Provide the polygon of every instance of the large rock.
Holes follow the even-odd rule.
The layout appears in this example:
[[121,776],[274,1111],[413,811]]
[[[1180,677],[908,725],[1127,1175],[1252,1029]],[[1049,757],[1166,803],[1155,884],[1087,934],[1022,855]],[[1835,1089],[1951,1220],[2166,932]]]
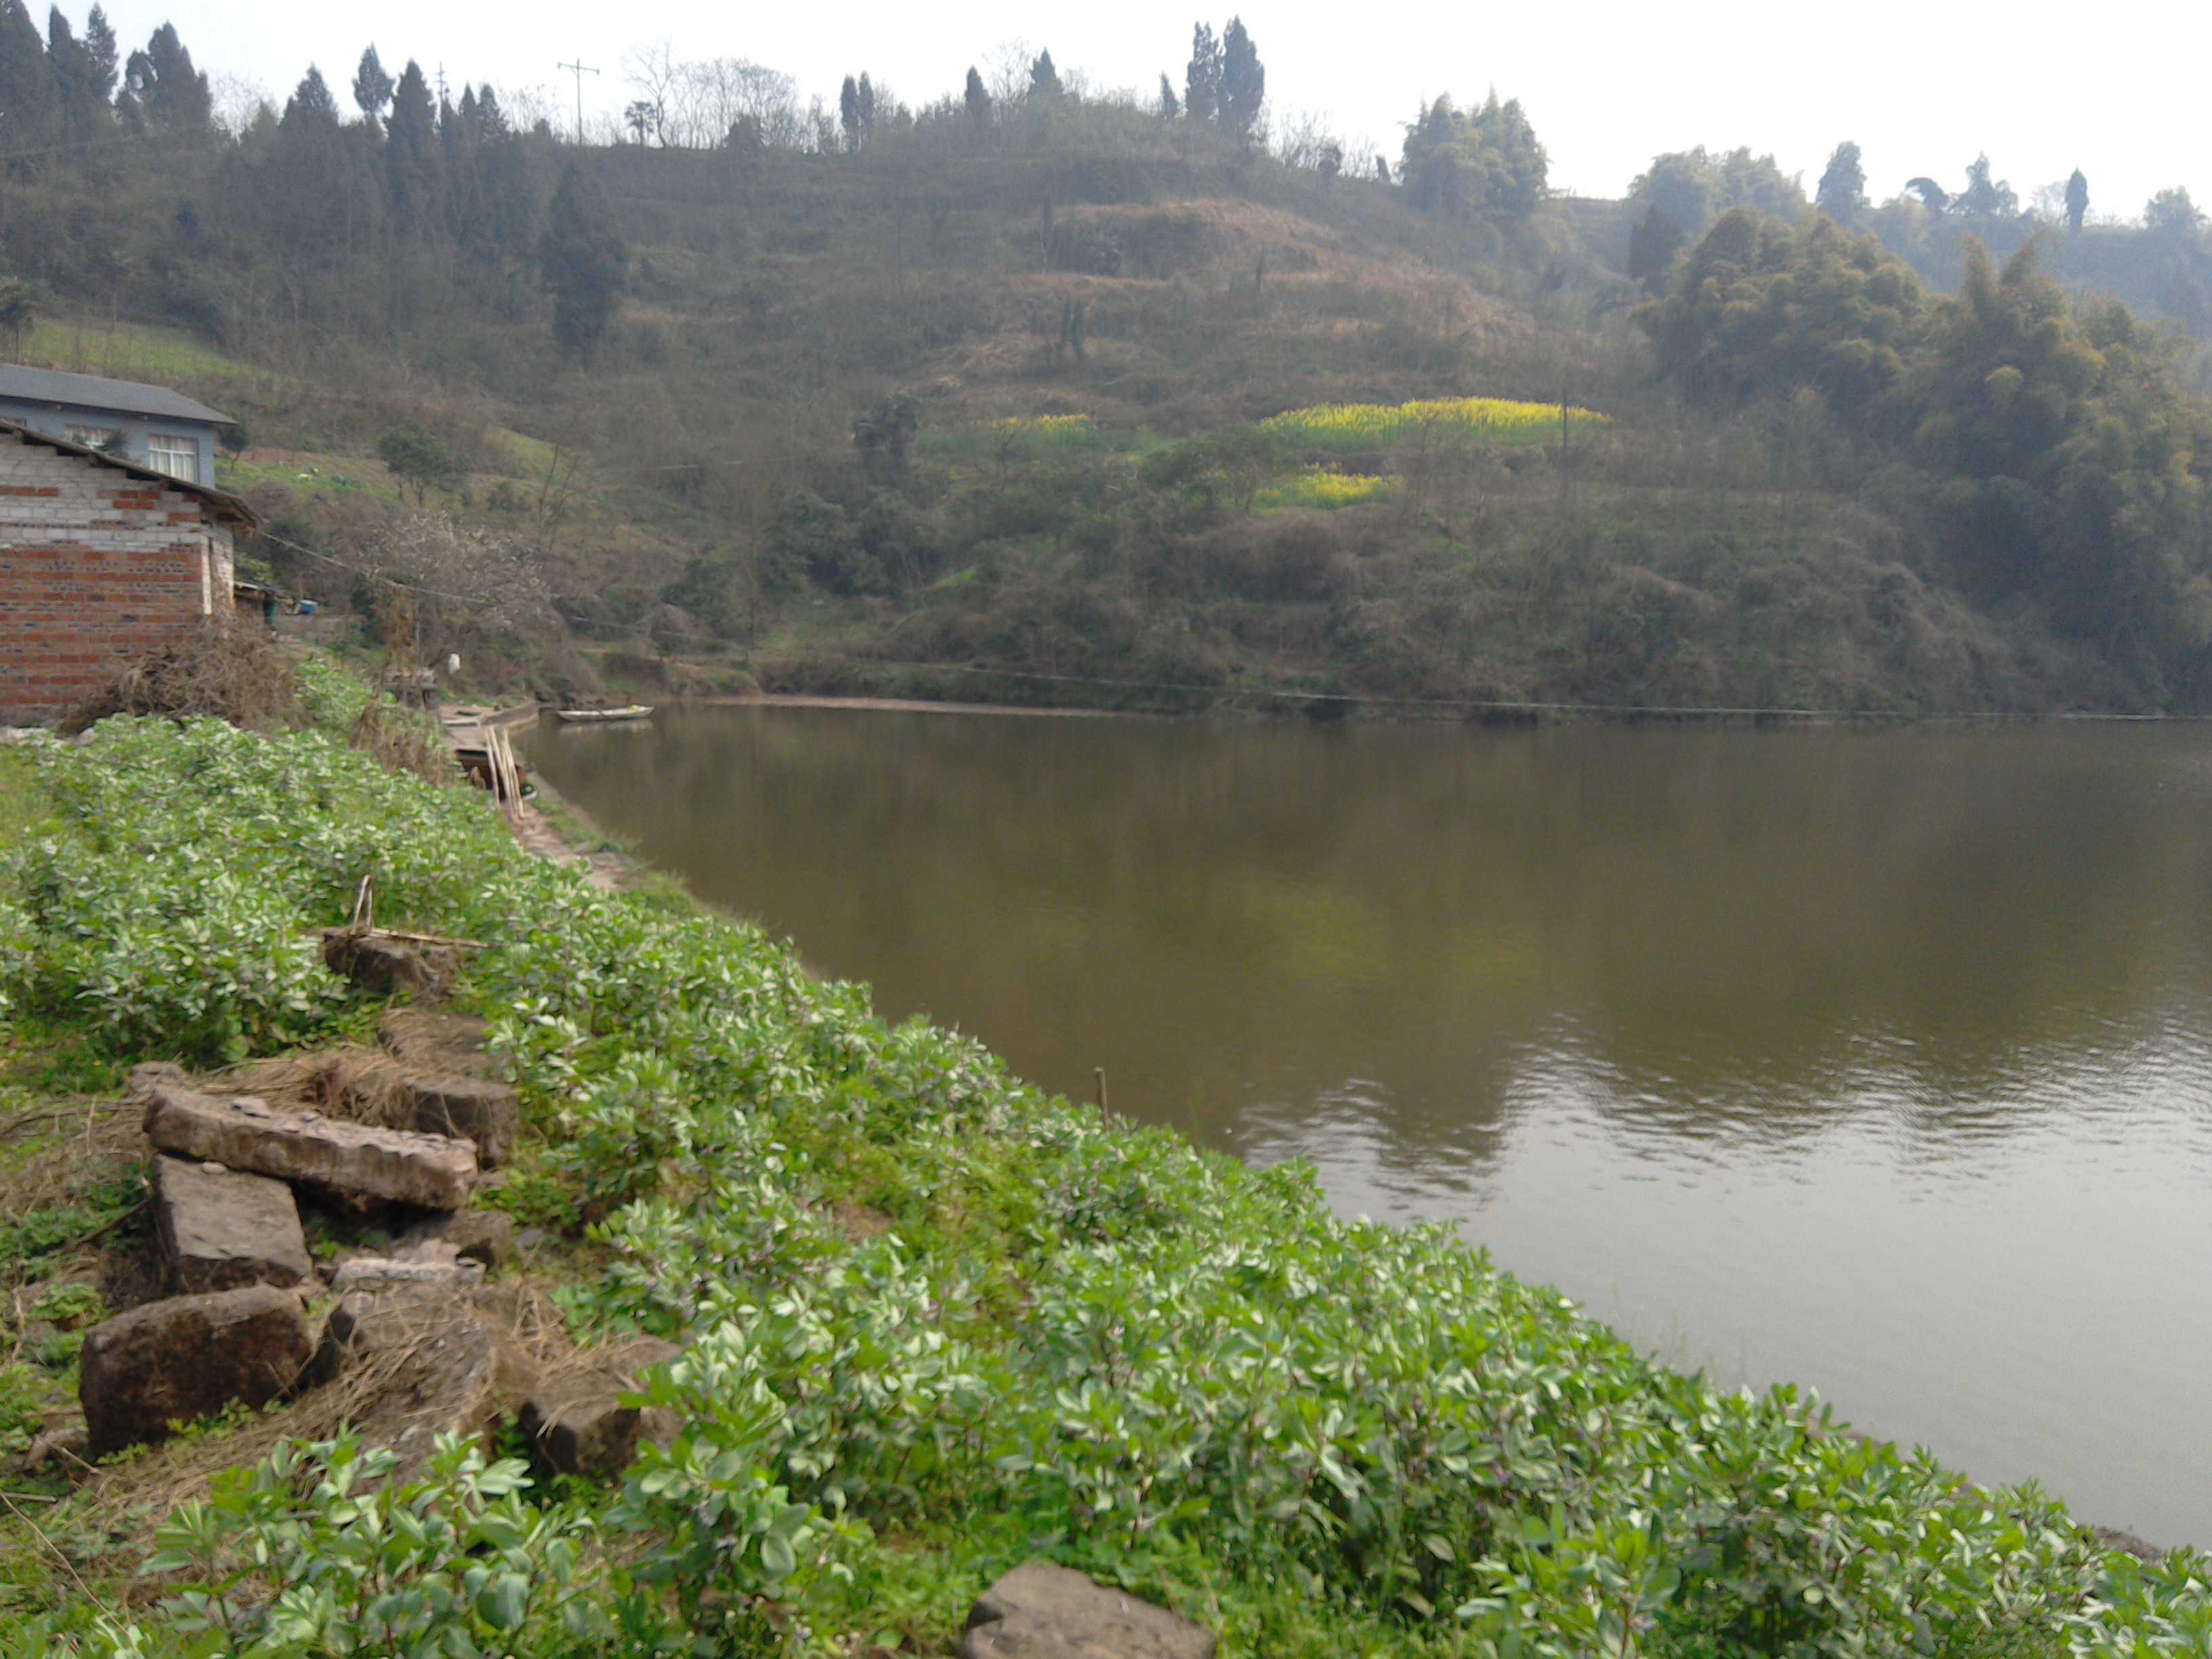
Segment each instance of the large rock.
[[272,1286],[258,1285],[149,1304],[106,1322],[88,1333],[80,1358],[80,1395],[93,1458],[169,1437],[172,1425],[212,1415],[236,1401],[258,1407],[288,1393],[304,1375],[313,1352],[298,1296]]
[[466,1140],[477,1146],[479,1164],[485,1169],[499,1167],[510,1158],[519,1126],[519,1104],[515,1091],[507,1085],[480,1077],[451,1074],[416,1078],[401,1085],[401,1097],[410,1126],[418,1132]]
[[365,1444],[392,1447],[399,1460],[392,1478],[403,1481],[417,1471],[442,1434],[482,1435],[534,1380],[520,1371],[520,1358],[504,1345],[465,1292],[433,1286],[410,1286],[343,1297],[328,1320],[318,1372],[363,1392],[362,1403],[349,1414]]
[[1214,1634],[1153,1604],[1098,1584],[1084,1575],[1049,1563],[1031,1562],[1003,1577],[970,1609],[959,1659],[1212,1659],[1217,1644]]
[[275,1109],[253,1097],[217,1097],[163,1084],[153,1089],[144,1130],[157,1150],[362,1197],[450,1211],[465,1205],[477,1171],[475,1147],[464,1140],[363,1125]]
[[681,1351],[672,1344],[645,1338],[543,1382],[525,1405],[519,1421],[542,1462],[556,1473],[612,1480],[633,1462],[640,1441],[648,1437],[665,1443],[678,1426],[666,1412],[622,1405],[619,1396],[636,1389],[641,1372],[674,1358]]
[[301,1283],[313,1271],[291,1188],[271,1178],[167,1156],[155,1156],[150,1176],[155,1230],[172,1286],[181,1294],[202,1294],[259,1284],[284,1287]]

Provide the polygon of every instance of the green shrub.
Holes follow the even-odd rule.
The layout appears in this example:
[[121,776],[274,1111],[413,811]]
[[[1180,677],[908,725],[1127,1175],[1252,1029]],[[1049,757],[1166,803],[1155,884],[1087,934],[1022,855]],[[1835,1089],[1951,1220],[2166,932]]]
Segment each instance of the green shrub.
[[[316,733],[264,741],[216,725],[112,722],[84,750],[31,746],[61,825],[0,869],[36,929],[33,990],[125,1046],[190,1025],[204,1042],[264,1043],[330,1020],[336,998],[284,979],[287,943],[339,916],[370,868],[396,923],[486,939],[465,985],[524,1099],[532,1144],[514,1200],[554,1224],[589,1222],[605,1270],[568,1304],[588,1326],[680,1335],[690,1346],[647,1388],[685,1427],[672,1446],[642,1453],[617,1501],[526,1504],[515,1472],[449,1447],[424,1481],[377,1497],[348,1447],[291,1448],[174,1520],[152,1565],[189,1580],[143,1621],[87,1638],[100,1654],[439,1652],[841,1651],[884,1630],[878,1597],[963,1594],[1037,1551],[1196,1608],[1248,1652],[1567,1656],[2122,1655],[2202,1652],[2212,1626],[2203,1559],[2183,1552],[2154,1570],[2106,1554],[2033,1485],[1984,1494],[1930,1460],[1851,1437],[1791,1389],[1731,1394],[1655,1364],[1553,1292],[1514,1280],[1447,1231],[1338,1222],[1303,1166],[1256,1170],[1037,1092],[971,1040],[874,1016],[864,988],[808,979],[791,951],[745,927],[628,903],[521,851],[477,799],[396,776]],[[176,945],[220,935],[240,942],[228,955]],[[131,962],[158,982],[125,988]]]
[[577,1577],[590,1520],[574,1510],[538,1510],[521,1497],[529,1482],[519,1461],[487,1463],[480,1449],[446,1437],[420,1476],[394,1489],[378,1489],[395,1461],[388,1450],[365,1451],[350,1435],[332,1442],[283,1445],[255,1468],[221,1477],[210,1498],[186,1503],[162,1528],[143,1571],[182,1578],[159,1603],[151,1630],[106,1620],[88,1650],[113,1655],[174,1651],[177,1637],[198,1650],[245,1656],[410,1656],[466,1659],[499,1654],[543,1656],[623,1652],[613,1609],[585,1591],[606,1586]]

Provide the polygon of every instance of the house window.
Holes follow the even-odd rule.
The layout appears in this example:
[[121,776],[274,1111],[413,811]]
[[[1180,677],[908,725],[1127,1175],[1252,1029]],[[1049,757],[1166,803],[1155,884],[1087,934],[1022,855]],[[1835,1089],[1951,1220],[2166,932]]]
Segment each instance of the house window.
[[71,424],[66,428],[65,435],[70,441],[106,453],[120,454],[123,442],[123,433],[118,428]]
[[148,466],[183,482],[199,483],[199,447],[196,440],[188,436],[154,434],[148,440]]

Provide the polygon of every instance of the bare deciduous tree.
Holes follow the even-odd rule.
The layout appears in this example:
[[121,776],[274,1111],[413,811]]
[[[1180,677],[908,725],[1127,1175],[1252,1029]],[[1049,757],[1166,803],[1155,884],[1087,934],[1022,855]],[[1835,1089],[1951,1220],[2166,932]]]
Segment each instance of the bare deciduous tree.
[[562,625],[536,550],[518,538],[492,529],[463,526],[442,513],[416,511],[397,514],[363,542],[359,561],[369,574],[404,585],[410,592],[424,638],[455,640],[473,633],[548,638],[559,635]]
[[721,58],[702,60],[680,59],[671,44],[664,43],[634,52],[624,60],[627,76],[639,100],[655,112],[657,140],[664,147],[704,150],[725,145],[740,128],[755,135],[763,147],[793,149],[806,149],[813,137],[811,126],[799,104],[792,76],[744,59]]

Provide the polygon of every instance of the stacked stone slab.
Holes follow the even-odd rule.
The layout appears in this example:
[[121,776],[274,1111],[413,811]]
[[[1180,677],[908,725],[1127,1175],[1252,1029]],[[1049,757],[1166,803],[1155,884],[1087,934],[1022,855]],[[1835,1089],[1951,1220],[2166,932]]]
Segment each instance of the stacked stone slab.
[[[134,1076],[131,1098],[145,1100],[145,1129],[155,1152],[151,1176],[155,1231],[173,1297],[128,1311],[88,1334],[80,1369],[80,1392],[93,1456],[168,1437],[176,1426],[241,1401],[258,1407],[319,1378],[305,1297],[321,1288],[307,1249],[294,1187],[304,1185],[350,1201],[406,1205],[451,1215],[465,1205],[479,1169],[476,1146],[467,1139],[367,1126],[271,1107],[258,1099],[196,1092],[173,1068],[143,1068]],[[483,1277],[482,1260],[462,1261],[459,1242],[425,1238],[386,1261],[352,1264],[349,1289],[459,1291]],[[479,1322],[456,1350],[489,1352],[490,1337]],[[374,1322],[372,1308],[356,1307],[354,1326]],[[483,1368],[472,1358],[459,1370],[471,1376]]]
[[90,1455],[95,1459],[128,1447],[166,1439],[179,1425],[217,1413],[235,1401],[258,1407],[290,1392],[304,1376],[313,1351],[299,1295],[272,1285],[254,1285],[212,1293],[183,1296],[144,1305],[106,1322],[88,1333],[80,1358],[80,1397],[85,1411]]
[[367,1443],[391,1448],[398,1458],[393,1477],[403,1481],[419,1468],[443,1433],[479,1433],[528,1386],[528,1377],[518,1375],[492,1326],[468,1292],[448,1283],[392,1285],[344,1296],[329,1316],[317,1371],[329,1376],[351,1366],[374,1367],[380,1373],[377,1388],[354,1424]]
[[[503,1412],[518,1410],[541,1463],[558,1471],[611,1479],[630,1463],[642,1438],[665,1439],[675,1426],[663,1413],[622,1403],[642,1370],[675,1355],[673,1346],[647,1339],[568,1364],[542,1384],[501,1309],[514,1287],[481,1284],[514,1248],[512,1217],[465,1207],[479,1172],[510,1157],[519,1120],[514,1091],[489,1078],[481,1021],[409,1008],[388,1015],[380,1037],[411,1073],[399,1101],[414,1129],[382,1127],[196,1090],[175,1066],[149,1066],[134,1072],[126,1103],[141,1109],[151,1146],[155,1226],[173,1296],[110,1320],[87,1336],[80,1384],[92,1457],[167,1437],[176,1426],[241,1401],[256,1406],[350,1375],[360,1397],[349,1415],[367,1442],[397,1452],[396,1479],[409,1478],[446,1433],[480,1434]],[[330,1288],[339,1299],[319,1331],[309,1322],[307,1299],[323,1290],[306,1247],[295,1187],[355,1204],[404,1206],[423,1212],[384,1252],[356,1254],[337,1263]]]
[[379,1042],[385,1049],[419,1074],[402,1089],[402,1110],[409,1127],[421,1132],[466,1139],[477,1146],[480,1164],[488,1170],[507,1163],[519,1127],[519,1103],[514,1091],[494,1077],[495,1060],[482,1049],[487,1027],[481,1019],[433,1009],[409,1007],[392,1011],[380,1024]]
[[447,945],[423,948],[349,927],[325,933],[322,955],[326,966],[370,995],[386,996],[402,993],[435,999],[456,975],[459,965],[458,953]]
[[258,1284],[282,1288],[301,1284],[313,1273],[292,1188],[280,1180],[157,1153],[153,1161],[150,1184],[155,1229],[173,1290],[185,1295],[227,1291]]
[[466,1202],[479,1167],[474,1146],[465,1140],[327,1119],[316,1113],[281,1110],[250,1097],[220,1098],[172,1085],[156,1085],[146,1113],[145,1131],[156,1150],[308,1185],[347,1195],[442,1211],[458,1210]]
[[398,1241],[403,1255],[424,1244],[437,1243],[450,1245],[459,1261],[478,1262],[488,1271],[504,1265],[514,1251],[516,1229],[513,1216],[505,1211],[466,1209],[459,1212],[433,1215],[415,1224]]

